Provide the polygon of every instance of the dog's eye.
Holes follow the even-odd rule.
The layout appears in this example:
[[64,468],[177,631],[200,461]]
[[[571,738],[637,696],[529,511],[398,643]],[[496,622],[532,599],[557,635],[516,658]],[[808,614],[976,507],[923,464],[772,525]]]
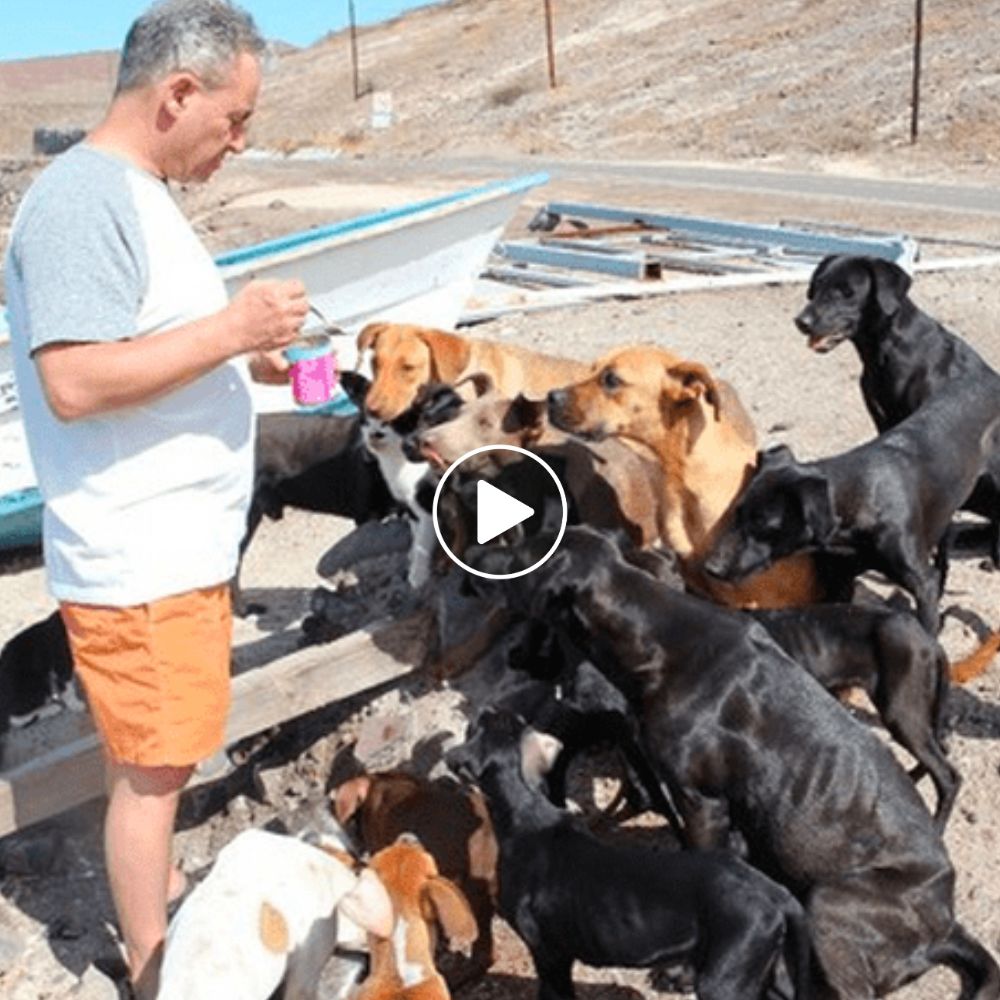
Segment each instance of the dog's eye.
[[599,380],[601,387],[606,390],[612,391],[618,388],[623,384],[621,379],[613,369],[607,368],[601,372]]

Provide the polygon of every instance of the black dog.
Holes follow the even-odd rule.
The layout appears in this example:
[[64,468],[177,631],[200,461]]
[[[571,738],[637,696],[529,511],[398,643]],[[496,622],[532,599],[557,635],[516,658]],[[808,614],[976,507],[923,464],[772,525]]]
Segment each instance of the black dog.
[[[808,302],[794,320],[814,351],[826,353],[845,340],[852,341],[863,364],[860,385],[865,404],[880,433],[898,424],[948,384],[958,381],[964,386],[992,394],[995,409],[1000,409],[1000,375],[965,341],[918,308],[908,295],[911,277],[896,264],[877,258],[841,255],[825,257],[814,270],[808,289]],[[990,520],[993,564],[1000,564],[1000,451],[989,458],[988,471],[961,506]]]
[[[678,592],[625,561],[612,542],[587,527],[569,528],[556,554],[526,577],[497,583],[512,608],[563,630],[623,692],[639,717],[647,752],[674,796],[691,844],[704,849],[724,845],[733,827],[744,837],[750,862],[795,892],[806,908],[825,985],[821,996],[845,999],[888,994],[938,964],[950,965],[962,978],[965,1000],[995,1000],[1000,994],[1000,969],[986,950],[957,923],[954,914],[954,872],[939,832],[910,780],[881,739],[859,723],[807,673],[797,667],[761,626],[745,615]],[[532,565],[545,538],[507,552],[509,569]]]
[[576,959],[596,967],[640,967],[690,960],[695,969],[695,994],[703,1000],[754,1000],[765,996],[779,956],[784,956],[796,997],[811,996],[809,936],[802,907],[787,890],[725,851],[658,851],[602,842],[579,819],[553,806],[539,790],[543,778],[559,751],[559,742],[528,727],[511,712],[482,712],[465,744],[448,752],[446,761],[455,772],[476,782],[484,792],[499,845],[499,911],[529,946],[539,981],[538,1000],[564,1000],[575,996],[571,966]]
[[[724,579],[740,579],[791,553],[807,550],[851,554],[855,576],[867,570],[878,570],[915,597],[918,618],[931,634],[938,634],[938,601],[944,578],[946,546],[941,545],[954,513],[969,493],[1000,439],[1000,410],[957,386],[941,391],[900,424],[875,439],[838,456],[811,462],[797,462],[787,446],[777,446],[761,454],[756,472],[734,508],[733,516],[704,563],[707,572]],[[937,573],[932,572],[931,557],[937,551]]]
[[558,738],[564,747],[546,777],[549,799],[558,806],[565,806],[569,767],[580,753],[607,744],[620,754],[623,773],[622,790],[605,812],[611,816],[622,800],[636,813],[652,809],[668,820],[675,834],[682,839],[683,830],[674,806],[642,748],[637,721],[622,693],[576,649],[559,640],[556,634],[543,625],[526,619],[510,623],[473,667],[452,681],[453,685],[471,704],[516,713],[531,725]]
[[52,703],[61,703],[72,679],[73,665],[67,636],[61,615],[57,610],[44,619],[20,631],[7,642],[0,653],[0,764],[3,759],[5,737],[12,723],[16,724],[19,719],[39,712]]
[[889,733],[919,762],[915,774],[929,773],[937,793],[935,825],[943,831],[958,793],[961,777],[946,757],[940,740],[948,685],[948,661],[941,646],[908,611],[862,604],[822,604],[809,607],[751,611],[747,612],[763,625],[786,653],[833,693],[851,687],[863,687]]
[[361,441],[359,417],[301,413],[268,413],[257,417],[254,484],[245,533],[240,545],[240,562],[232,586],[234,610],[242,616],[252,610],[243,600],[239,580],[243,558],[263,518],[280,519],[287,507],[348,518],[359,524],[372,520],[380,520],[398,508],[377,465]]

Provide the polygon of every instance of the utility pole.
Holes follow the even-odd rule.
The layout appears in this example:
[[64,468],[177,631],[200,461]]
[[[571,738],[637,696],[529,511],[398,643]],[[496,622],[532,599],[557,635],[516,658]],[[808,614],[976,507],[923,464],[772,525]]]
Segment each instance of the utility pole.
[[360,96],[359,72],[358,63],[355,9],[353,0],[348,0],[352,70],[353,88],[354,99],[358,100]]
[[920,86],[923,14],[923,0],[915,0],[916,5],[915,10],[914,47],[912,84],[910,138],[911,144],[915,144],[918,138],[919,124]]
[[549,81],[550,89],[555,89],[557,85],[555,67],[554,41],[552,0],[544,0],[544,5],[546,29]]

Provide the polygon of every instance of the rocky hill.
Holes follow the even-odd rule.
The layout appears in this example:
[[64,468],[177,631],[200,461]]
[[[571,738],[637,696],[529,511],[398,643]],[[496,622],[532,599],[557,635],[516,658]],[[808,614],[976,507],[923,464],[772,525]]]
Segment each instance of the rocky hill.
[[[780,0],[764,5],[737,0],[630,0],[622,5],[593,0],[553,3],[557,87],[549,87],[544,6],[537,0],[450,0],[358,32],[358,100],[347,31],[336,32],[306,50],[281,48],[274,59],[252,138],[259,145],[288,149],[316,145],[368,156],[505,153],[640,159],[758,159],[817,166],[860,160],[888,160],[896,170],[926,172],[937,166],[981,172],[1000,160],[996,111],[1000,98],[1000,53],[990,28],[1000,17],[1000,0],[938,0],[925,6],[919,143],[909,145],[915,9],[911,3],[872,4],[864,0]],[[73,59],[0,64],[0,155],[28,155],[33,124],[94,124],[109,94],[113,54],[95,53]],[[389,95],[393,125],[381,130],[371,127],[375,94]],[[48,76],[38,74],[42,62],[52,67]]]

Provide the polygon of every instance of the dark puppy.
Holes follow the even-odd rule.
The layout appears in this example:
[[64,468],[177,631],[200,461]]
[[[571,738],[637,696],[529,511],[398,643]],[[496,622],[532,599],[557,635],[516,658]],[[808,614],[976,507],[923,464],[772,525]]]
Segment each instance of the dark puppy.
[[[798,329],[808,337],[811,349],[825,354],[845,340],[851,340],[863,364],[860,385],[865,404],[880,433],[896,425],[948,384],[958,380],[966,387],[992,392],[996,406],[1000,406],[1000,375],[965,341],[918,308],[908,295],[911,277],[896,264],[877,258],[841,255],[825,257],[814,270],[808,289],[808,302],[795,319]],[[988,461],[988,475],[981,477],[961,507],[986,517],[991,523],[993,564],[1000,564],[1000,453],[993,453]]]
[[[350,518],[357,524],[381,519],[397,508],[377,464],[362,443],[359,417],[298,413],[271,413],[258,415],[253,492],[245,532],[240,547],[240,564],[263,518],[280,519],[286,507]],[[251,611],[242,598],[239,566],[232,585],[234,608],[241,616]]]
[[857,687],[864,689],[889,732],[919,763],[916,774],[929,773],[938,794],[934,825],[943,831],[960,787],[960,775],[947,759],[940,740],[948,683],[948,663],[943,649],[908,611],[861,604],[829,604],[790,609],[748,611],[790,656],[831,692]]
[[[995,1000],[1000,994],[1000,970],[988,952],[957,923],[954,913],[954,872],[941,837],[912,783],[880,738],[859,723],[806,672],[796,666],[763,628],[745,615],[678,592],[626,562],[611,542],[589,528],[570,528],[555,556],[525,577],[498,583],[511,606],[563,630],[623,692],[638,715],[647,750],[661,777],[668,778],[691,843],[707,849],[724,845],[732,827],[744,836],[750,862],[795,892],[806,908],[824,981],[821,996],[853,999],[887,994],[942,963],[962,976],[965,1000]],[[543,539],[507,553],[508,567],[531,565]]]
[[7,642],[0,653],[0,763],[2,763],[5,738],[11,724],[42,711],[48,704],[61,702],[71,682],[73,667],[67,635],[60,613],[56,611],[46,618],[20,631]]
[[573,647],[560,640],[554,632],[538,622],[520,620],[513,623],[491,644],[491,648],[470,671],[455,680],[454,685],[471,704],[514,712],[535,727],[559,738],[563,748],[546,777],[547,795],[555,805],[565,806],[568,772],[574,760],[582,753],[608,745],[620,754],[623,777],[620,793],[605,812],[612,816],[622,800],[636,813],[652,809],[668,820],[677,837],[683,837],[683,830],[668,792],[663,788],[643,748],[637,721],[622,693]]
[[[722,579],[740,579],[798,551],[822,551],[851,554],[855,575],[876,569],[914,596],[920,621],[934,635],[939,625],[938,603],[944,572],[942,541],[953,516],[979,476],[998,442],[998,409],[956,386],[942,391],[902,423],[869,442],[840,455],[812,462],[798,462],[786,446],[777,446],[761,454],[756,471],[704,564],[706,571]],[[936,550],[939,560],[937,573],[931,571],[931,558]]]
[[465,744],[450,751],[446,759],[455,772],[474,780],[485,792],[499,843],[499,910],[527,944],[537,970],[540,1000],[573,998],[572,965],[577,959],[595,967],[641,967],[688,961],[695,967],[695,994],[703,1000],[752,1000],[765,996],[779,957],[784,955],[797,997],[811,996],[809,936],[802,908],[789,892],[731,854],[721,851],[657,851],[601,842],[579,820],[551,804],[540,791],[541,779],[559,753],[559,741],[529,728],[511,713],[487,711],[480,716]]

